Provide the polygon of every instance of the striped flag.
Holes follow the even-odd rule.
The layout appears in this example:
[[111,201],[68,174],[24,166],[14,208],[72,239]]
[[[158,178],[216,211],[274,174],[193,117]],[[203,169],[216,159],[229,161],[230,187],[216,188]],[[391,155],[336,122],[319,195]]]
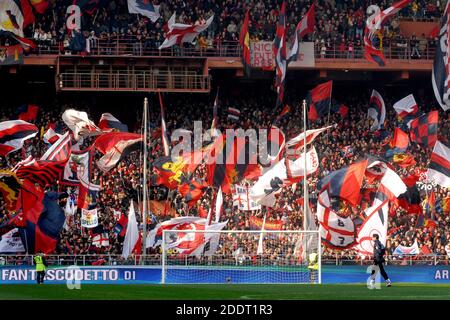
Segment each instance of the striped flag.
[[286,47],[286,19],[285,14],[286,4],[284,0],[279,13],[278,22],[276,30],[276,34],[273,45],[273,54],[275,58],[275,63],[276,67],[275,70],[276,74],[275,81],[275,87],[277,94],[276,109],[283,105],[284,97],[285,83],[285,79],[287,68],[287,63],[286,56],[287,58]]
[[14,151],[21,149],[25,140],[32,138],[36,136],[38,132],[38,128],[34,125],[25,121],[21,120],[11,120],[11,121],[0,122],[0,156],[5,156]]
[[245,74],[248,78],[250,76],[251,68],[251,61],[250,42],[250,38],[248,28],[249,30],[249,24],[250,20],[249,15],[249,11],[247,11],[242,26],[240,34],[240,39],[239,41],[242,48],[242,62],[244,69]]
[[[450,105],[449,92],[450,88],[449,79],[449,49],[448,45],[437,45],[435,55],[432,71],[432,86],[437,101],[444,111],[450,110]],[[448,43],[449,34],[448,30],[450,26],[450,2],[447,1],[447,3],[441,18],[441,22],[439,30],[439,39],[436,43],[443,44]]]
[[384,124],[386,116],[386,109],[384,101],[381,95],[375,90],[373,90],[372,93],[369,104],[368,113],[368,117],[373,119],[374,121],[370,129],[372,131],[380,130]]
[[439,141],[437,141],[432,152],[430,162],[428,169],[427,174],[428,179],[434,181],[438,184],[445,188],[450,188],[450,148],[449,148]]
[[161,125],[162,141],[164,150],[164,154],[165,156],[169,156],[169,151],[170,153],[169,146],[169,140],[168,140],[166,124],[165,119],[164,107],[162,97],[161,92],[158,92],[160,104],[161,118]]
[[228,118],[234,120],[234,121],[238,121],[240,117],[240,110],[235,108],[229,107],[228,110]]
[[291,46],[288,58],[288,63],[292,61],[296,61],[298,57],[300,45],[300,41],[301,41],[303,37],[310,33],[314,32],[315,20],[315,7],[313,2],[310,8],[300,21],[297,26],[295,32],[295,37],[293,42]]
[[59,134],[55,132],[53,128],[49,128],[45,133],[43,136],[43,141],[48,144],[52,144],[56,142],[62,135]]
[[128,127],[127,125],[122,123],[110,113],[103,113],[101,116],[98,127],[105,132],[112,131],[128,132]]
[[167,48],[176,45],[180,45],[183,43],[192,43],[197,36],[208,28],[214,19],[214,14],[203,24],[199,25],[189,25],[175,22],[176,14],[174,13],[167,23],[168,32],[166,33],[166,37],[159,49]]
[[376,63],[380,66],[385,66],[386,60],[384,56],[382,51],[380,50],[378,34],[379,31],[387,21],[391,17],[403,8],[409,4],[413,0],[400,0],[384,10],[377,13],[366,24],[363,37],[364,43],[365,56],[366,60]]
[[59,138],[45,153],[41,158],[41,160],[46,160],[51,161],[49,160],[58,161],[63,161],[67,160],[70,156],[71,152],[71,139],[70,134],[71,133],[67,132]]
[[17,176],[21,179],[27,180],[33,183],[37,184],[43,188],[49,185],[52,185],[57,180],[64,169],[67,159],[63,161],[44,161],[38,160],[30,161],[27,165],[23,165],[18,168],[16,172]]
[[411,141],[421,144],[430,148],[433,147],[437,140],[438,115],[438,111],[432,111],[412,121],[410,127],[410,137]]
[[414,94],[411,94],[407,96],[396,102],[393,106],[398,115],[398,117],[407,125],[405,126],[409,128],[412,121],[413,120],[421,115],[421,112],[420,112],[417,104],[413,95]]

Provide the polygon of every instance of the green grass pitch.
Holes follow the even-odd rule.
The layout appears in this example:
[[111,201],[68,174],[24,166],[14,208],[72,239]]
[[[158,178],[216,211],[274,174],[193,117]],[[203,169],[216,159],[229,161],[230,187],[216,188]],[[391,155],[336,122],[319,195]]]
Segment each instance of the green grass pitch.
[[233,300],[238,299],[242,300],[261,299],[284,300],[288,299],[299,300],[359,300],[375,300],[416,300],[420,299],[435,300],[450,299],[450,284],[435,285],[423,284],[395,284],[388,289],[383,283],[380,290],[369,290],[365,284],[306,285],[241,285],[235,284],[223,285],[81,285],[81,290],[70,290],[64,285],[55,285],[46,284],[42,285],[0,285],[0,300],[19,300],[23,299],[32,300],[38,299],[69,300],[75,299],[82,300],[172,300]]

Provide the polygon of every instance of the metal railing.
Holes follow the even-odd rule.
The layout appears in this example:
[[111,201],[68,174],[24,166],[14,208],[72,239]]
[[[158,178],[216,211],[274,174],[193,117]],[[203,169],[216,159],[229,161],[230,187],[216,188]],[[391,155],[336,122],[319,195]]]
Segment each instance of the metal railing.
[[183,91],[196,91],[209,92],[210,86],[210,75],[198,75],[186,73],[180,73],[136,71],[132,73],[122,72],[102,73],[104,72],[64,72],[58,75],[58,88],[61,90],[75,90],[104,91],[108,90],[115,91],[155,91],[159,89],[172,92]]
[[[241,53],[241,49],[238,41],[225,41],[220,43],[216,43],[205,48],[193,47],[185,47],[175,46],[160,50],[147,44],[143,41],[135,42],[125,39],[118,38],[113,40],[98,40],[97,44],[87,53],[75,52],[63,47],[62,44],[54,44],[37,42],[37,47],[31,54],[44,55],[52,54],[61,55],[115,56],[168,57],[240,57]],[[387,60],[433,60],[435,51],[435,43],[427,41],[419,40],[418,46],[407,39],[383,39],[383,52]],[[351,60],[353,62],[364,61],[364,48],[361,46],[354,46],[352,51],[348,51],[348,46],[342,47],[335,43],[330,44],[326,46],[326,50],[322,50],[322,44],[318,42],[315,46],[315,59],[342,59],[346,61]]]
[[[49,266],[70,266],[68,265],[91,266],[145,265],[154,266],[162,266],[162,255],[158,254],[149,254],[144,256],[138,255],[132,255],[127,260],[118,255],[100,254],[98,255],[47,255],[46,260]],[[242,255],[238,257],[234,257],[231,255],[215,255],[198,259],[193,256],[184,256],[172,261],[180,266],[199,265],[221,265],[225,266],[238,265],[265,265],[269,266],[278,265],[290,265],[291,261],[273,260],[267,257],[252,255]],[[450,257],[443,255],[420,255],[398,256],[391,255],[386,257],[386,264],[399,266],[432,265],[450,265]],[[322,258],[322,265],[368,265],[372,264],[372,258],[361,259],[356,256],[339,257],[338,254],[334,257],[327,256]],[[10,266],[33,265],[33,255],[0,255],[0,266]],[[294,264],[296,264],[297,259],[295,259]]]
[[[434,45],[427,42],[422,45],[416,46],[409,43],[392,42],[383,46],[382,51],[387,60],[396,60],[411,61],[424,60],[428,61],[434,59],[436,49]],[[315,44],[315,57],[318,61],[323,60],[339,60],[356,62],[361,61],[366,61],[364,57],[364,47],[353,47],[353,50],[349,51],[347,46],[341,48],[337,45],[326,46],[326,50],[321,50],[323,49],[321,44]]]
[[156,47],[142,41],[131,41],[127,39],[115,38],[116,39],[106,40],[99,39],[95,45],[86,53],[77,52],[64,47],[61,43],[53,44],[49,42],[37,42],[37,47],[31,54],[44,55],[52,54],[67,55],[76,55],[107,56],[137,56],[160,57],[175,57],[179,56],[188,57],[239,57],[241,51],[239,43],[235,41],[225,41],[204,47],[180,46],[174,46],[160,50]]

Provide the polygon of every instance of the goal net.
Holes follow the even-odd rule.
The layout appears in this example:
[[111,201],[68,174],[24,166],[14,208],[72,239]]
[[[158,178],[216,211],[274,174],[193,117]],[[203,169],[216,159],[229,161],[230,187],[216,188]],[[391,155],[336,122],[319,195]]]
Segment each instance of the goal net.
[[162,240],[162,283],[178,284],[209,283],[321,283],[321,254],[319,231],[246,231],[224,230],[216,231],[194,230],[164,230]]

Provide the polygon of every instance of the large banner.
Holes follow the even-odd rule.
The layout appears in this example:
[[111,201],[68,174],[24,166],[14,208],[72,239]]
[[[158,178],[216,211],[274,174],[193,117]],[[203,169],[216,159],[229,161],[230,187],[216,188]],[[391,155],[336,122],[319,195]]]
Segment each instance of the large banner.
[[[281,230],[283,225],[283,221],[269,221],[267,219],[264,226],[264,230]],[[258,217],[253,216],[251,217],[250,218],[250,228],[253,230],[261,230],[264,222],[262,218],[258,218]]]
[[[250,46],[251,54],[251,66],[255,68],[270,69],[274,69],[275,65],[272,48],[272,42],[268,41],[261,41],[257,42],[252,42]],[[315,67],[314,46],[314,42],[301,42],[299,53],[296,61],[292,62],[288,65],[296,67]]]
[[[78,283],[83,290],[83,284],[161,284],[161,266],[89,266],[85,267],[69,266],[54,267],[50,266],[47,270],[45,280],[49,284],[67,284],[69,289]],[[232,268],[205,266],[191,266],[172,266],[170,273],[166,274],[166,282],[179,284],[188,283],[225,283],[230,280],[234,283],[249,283],[261,277],[261,266],[250,266],[238,268]],[[450,284],[450,266],[441,265],[433,266],[395,266],[389,265],[388,270],[391,280],[395,283],[419,283]],[[370,275],[367,271],[368,265],[364,266],[348,265],[341,266],[329,265],[322,265],[322,282],[326,284],[341,283],[365,283]],[[0,266],[0,285],[7,284],[36,284],[36,272],[33,266]],[[272,266],[267,272],[266,281],[276,283],[286,282],[290,283],[297,281],[304,272],[303,270],[287,272],[282,268],[278,270]],[[202,277],[198,276],[200,270]]]
[[90,210],[82,209],[81,224],[82,227],[89,228],[93,228],[98,226],[98,216],[97,209]]

